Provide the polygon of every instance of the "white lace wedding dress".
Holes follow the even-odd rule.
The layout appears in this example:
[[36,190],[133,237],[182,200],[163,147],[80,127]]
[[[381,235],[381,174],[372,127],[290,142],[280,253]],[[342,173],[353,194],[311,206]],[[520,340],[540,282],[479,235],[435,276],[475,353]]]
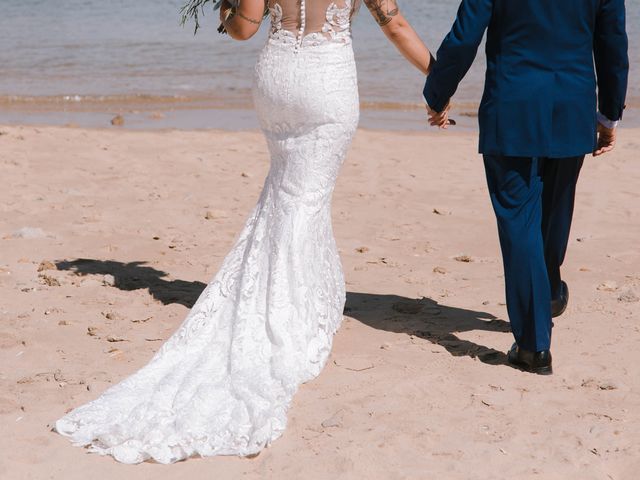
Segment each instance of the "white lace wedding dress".
[[254,100],[271,155],[271,167],[258,202],[238,240],[212,282],[206,288],[181,326],[145,367],[109,389],[95,400],[75,409],[56,422],[55,430],[79,445],[127,464],[151,460],[167,464],[196,455],[252,455],[281,435],[286,427],[288,407],[299,385],[319,375],[331,350],[333,335],[341,323],[345,298],[345,284],[331,226],[330,207],[335,181],[357,125],[359,110],[356,73],[351,43],[350,26],[355,7],[349,0],[270,0],[272,31],[255,67]]

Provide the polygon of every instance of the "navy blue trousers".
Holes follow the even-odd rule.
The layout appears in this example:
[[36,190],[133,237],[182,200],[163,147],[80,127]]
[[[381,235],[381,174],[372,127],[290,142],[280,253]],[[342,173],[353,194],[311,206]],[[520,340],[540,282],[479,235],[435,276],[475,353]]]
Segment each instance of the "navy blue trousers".
[[521,348],[535,352],[549,349],[551,340],[551,300],[560,296],[561,280],[560,269],[565,257],[573,213],[576,185],[585,156],[559,159],[510,157],[485,155],[484,160],[487,179],[492,204],[496,215],[504,268],[507,310],[516,342]]

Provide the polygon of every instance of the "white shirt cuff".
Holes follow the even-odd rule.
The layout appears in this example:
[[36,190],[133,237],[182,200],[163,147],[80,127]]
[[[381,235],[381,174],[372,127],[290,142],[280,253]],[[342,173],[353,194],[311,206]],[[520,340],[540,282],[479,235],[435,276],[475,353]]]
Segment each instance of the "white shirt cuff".
[[597,112],[597,119],[600,124],[609,129],[614,129],[618,126],[619,122],[620,121],[613,121],[609,119],[599,112]]

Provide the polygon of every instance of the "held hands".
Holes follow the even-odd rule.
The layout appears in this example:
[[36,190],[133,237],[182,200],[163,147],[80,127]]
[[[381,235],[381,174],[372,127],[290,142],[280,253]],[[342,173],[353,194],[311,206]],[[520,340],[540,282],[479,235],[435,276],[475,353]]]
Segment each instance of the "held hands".
[[426,105],[428,116],[428,121],[431,126],[436,126],[441,129],[447,129],[449,125],[456,125],[456,122],[448,117],[451,106],[450,102],[448,102],[444,109],[440,112],[437,112],[428,105]]
[[604,154],[614,149],[616,141],[616,132],[615,128],[611,129],[606,127],[598,122],[597,131],[597,144],[596,149],[593,153],[593,156],[596,157]]

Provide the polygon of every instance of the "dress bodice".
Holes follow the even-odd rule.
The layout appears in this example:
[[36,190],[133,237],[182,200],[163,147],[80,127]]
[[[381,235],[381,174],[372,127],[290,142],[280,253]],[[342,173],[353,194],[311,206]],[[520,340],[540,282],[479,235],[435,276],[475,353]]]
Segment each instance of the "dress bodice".
[[269,0],[268,4],[271,20],[271,32],[270,36],[272,40],[292,45],[297,48],[330,42],[351,43],[351,22],[359,6],[360,0]]

